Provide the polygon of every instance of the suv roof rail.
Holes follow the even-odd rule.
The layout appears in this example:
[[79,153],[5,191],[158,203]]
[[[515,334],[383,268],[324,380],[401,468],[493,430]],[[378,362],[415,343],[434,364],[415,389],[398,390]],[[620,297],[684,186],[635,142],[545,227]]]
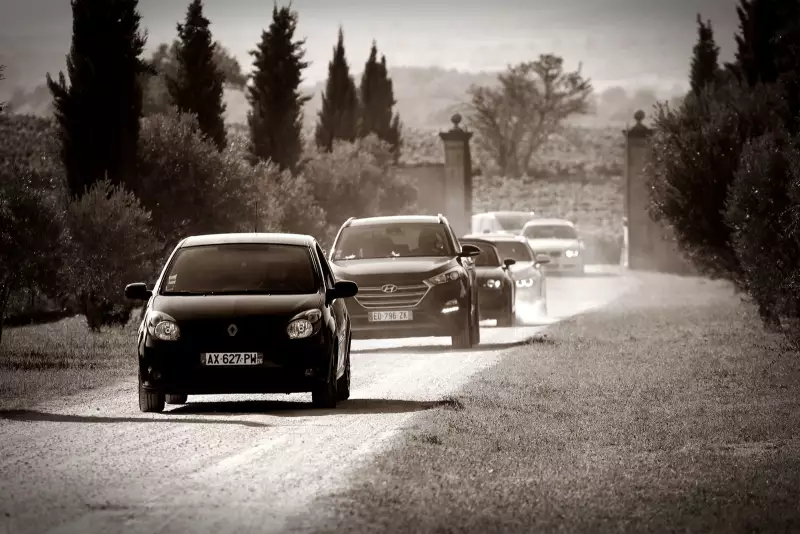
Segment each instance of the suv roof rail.
[[439,223],[442,224],[446,223],[447,221],[443,214],[439,213],[437,215]]
[[343,223],[343,227],[349,227],[352,221],[356,219],[357,218],[353,216],[346,220],[344,224]]

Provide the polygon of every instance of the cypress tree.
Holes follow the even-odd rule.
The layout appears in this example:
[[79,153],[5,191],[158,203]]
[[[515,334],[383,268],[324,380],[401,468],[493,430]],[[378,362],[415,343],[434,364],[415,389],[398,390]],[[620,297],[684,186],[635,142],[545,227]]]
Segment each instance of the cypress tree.
[[47,73],[47,83],[53,96],[62,147],[61,157],[65,167],[69,191],[75,196],[81,195],[97,181],[107,178],[115,185],[132,185],[135,179],[137,151],[142,103],[141,74],[150,70],[141,57],[146,41],[146,34],[139,30],[140,18],[137,0],[72,0],[73,26],[71,48],[67,58],[68,85],[63,72],[59,73],[59,81],[54,81]]
[[776,39],[782,28],[789,21],[783,20],[782,16],[786,0],[740,0],[737,10],[739,21],[739,33],[735,36],[736,48],[734,63],[725,65],[741,80],[752,86],[758,83],[772,83],[776,81],[778,76],[776,61],[779,52]]
[[329,68],[325,91],[322,96],[322,107],[318,114],[318,120],[315,133],[315,140],[318,147],[325,150],[330,151],[335,140],[354,141],[358,134],[359,103],[356,86],[353,78],[350,74],[344,47],[343,31],[340,26],[337,45],[334,47],[333,58],[329,63]]
[[399,157],[400,139],[400,123],[399,116],[393,113],[393,107],[396,103],[393,91],[393,83],[389,77],[385,56],[381,56],[380,63],[377,58],[378,53],[376,44],[373,42],[370,54],[365,66],[360,85],[361,107],[361,118],[359,126],[359,136],[363,138],[372,133],[376,134],[380,139],[390,144],[396,161]]
[[303,118],[302,107],[311,97],[300,94],[299,90],[303,71],[309,64],[303,60],[305,39],[295,39],[298,15],[287,6],[278,9],[276,5],[273,9],[273,18],[268,31],[263,31],[258,48],[250,53],[254,58],[253,82],[248,91],[248,99],[252,107],[248,117],[251,139],[250,151],[253,161],[270,160],[283,169],[295,171],[303,149],[302,126]]
[[700,14],[697,15],[698,33],[698,40],[693,49],[693,57],[691,61],[690,74],[690,84],[692,92],[699,96],[705,86],[715,83],[719,69],[718,59],[720,50],[715,41],[712,25],[710,20],[703,22]]
[[177,25],[178,37],[176,54],[177,62],[176,76],[167,78],[167,86],[171,100],[180,111],[197,115],[200,130],[222,150],[226,145],[226,133],[224,119],[225,105],[223,101],[223,90],[224,76],[216,63],[217,45],[213,40],[209,27],[211,22],[203,15],[203,0],[193,0],[188,7],[185,23]]

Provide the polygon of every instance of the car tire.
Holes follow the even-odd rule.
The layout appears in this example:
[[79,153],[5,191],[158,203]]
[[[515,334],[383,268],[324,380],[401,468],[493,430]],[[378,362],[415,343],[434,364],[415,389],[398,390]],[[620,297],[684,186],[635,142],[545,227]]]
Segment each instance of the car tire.
[[461,330],[451,336],[451,342],[454,349],[468,349],[472,347],[474,336],[474,329],[473,325],[474,323],[474,316],[472,312],[468,310],[466,319],[463,323],[463,326]]
[[344,401],[350,398],[351,371],[350,350],[350,340],[348,339],[346,360],[344,373],[338,381],[337,388],[337,396],[339,401]]
[[146,391],[142,386],[140,381],[139,388],[139,407],[141,412],[148,413],[162,413],[165,407],[165,396],[163,393],[151,392]]
[[165,396],[166,404],[173,405],[186,404],[188,399],[188,394],[167,394]]
[[473,315],[473,326],[472,330],[473,334],[472,343],[472,347],[478,346],[481,341],[480,318],[478,313]]
[[315,408],[330,409],[335,408],[337,403],[338,389],[338,381],[336,377],[336,358],[332,357],[330,362],[330,366],[328,376],[325,382],[316,386],[312,392],[312,404]]

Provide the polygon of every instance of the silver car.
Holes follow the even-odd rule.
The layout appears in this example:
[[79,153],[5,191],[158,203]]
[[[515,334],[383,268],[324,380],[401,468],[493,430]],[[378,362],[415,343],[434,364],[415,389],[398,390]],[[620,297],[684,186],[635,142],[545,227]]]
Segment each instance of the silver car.
[[559,273],[583,275],[585,273],[584,254],[585,246],[573,223],[565,219],[545,218],[539,218],[528,221],[524,226],[520,234],[527,239],[530,246],[537,254],[548,254],[552,260],[544,267],[548,273]]

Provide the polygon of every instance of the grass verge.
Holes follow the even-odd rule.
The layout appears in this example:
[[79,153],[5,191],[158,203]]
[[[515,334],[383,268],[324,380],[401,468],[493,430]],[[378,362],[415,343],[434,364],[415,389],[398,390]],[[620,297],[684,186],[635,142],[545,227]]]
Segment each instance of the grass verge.
[[725,284],[663,275],[644,275],[643,290],[626,296],[605,309],[574,318],[553,328],[542,340],[513,350],[500,364],[485,371],[452,398],[447,407],[424,413],[403,434],[399,444],[358,473],[349,491],[322,500],[332,515],[314,532],[524,532],[547,531],[588,532],[733,532],[798,531],[800,525],[800,438],[800,359],[778,336],[762,332],[756,315]]
[[54,323],[5,329],[0,347],[0,408],[5,409],[22,407],[53,398],[66,396],[85,390],[102,386],[124,377],[135,376],[135,352],[136,326],[135,320],[123,328],[109,328],[99,333],[93,333],[87,328],[85,320],[81,315]]

